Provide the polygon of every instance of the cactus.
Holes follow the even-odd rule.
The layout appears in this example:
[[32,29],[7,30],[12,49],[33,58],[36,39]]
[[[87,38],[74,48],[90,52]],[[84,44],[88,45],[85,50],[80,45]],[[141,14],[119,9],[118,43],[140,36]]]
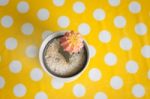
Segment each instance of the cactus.
[[80,51],[83,47],[83,39],[80,33],[72,31],[70,32],[66,32],[63,37],[60,38],[60,47],[61,45],[60,51],[63,56],[64,56],[67,61],[69,61],[69,59],[71,56],[72,55],[75,53],[81,52]]

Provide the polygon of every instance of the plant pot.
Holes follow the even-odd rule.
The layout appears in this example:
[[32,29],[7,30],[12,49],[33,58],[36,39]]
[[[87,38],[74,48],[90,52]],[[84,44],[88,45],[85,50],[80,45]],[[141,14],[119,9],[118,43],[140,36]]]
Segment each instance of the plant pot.
[[65,33],[64,31],[59,31],[61,32],[55,32],[48,36],[43,42],[40,48],[39,53],[39,57],[40,63],[45,72],[46,72],[52,77],[55,79],[62,80],[64,82],[72,81],[79,77],[85,70],[88,65],[90,57],[89,59],[89,50],[87,42],[85,40],[83,41],[85,50],[86,52],[86,60],[83,67],[76,73],[72,75],[70,75],[66,77],[59,76],[54,74],[54,73],[49,70],[45,62],[44,55],[46,49],[48,45],[53,39],[63,36]]

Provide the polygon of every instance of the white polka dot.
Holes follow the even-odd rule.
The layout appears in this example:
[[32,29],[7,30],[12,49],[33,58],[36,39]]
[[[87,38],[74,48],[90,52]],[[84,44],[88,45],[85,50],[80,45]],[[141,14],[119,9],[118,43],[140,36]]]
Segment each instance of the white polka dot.
[[2,89],[5,85],[5,80],[1,75],[0,77],[0,89]]
[[6,39],[5,44],[5,45],[8,50],[13,50],[17,47],[18,43],[16,39],[14,37],[10,37]]
[[33,81],[37,81],[41,80],[43,76],[43,72],[38,68],[33,68],[35,69],[32,69],[30,73],[30,77]]
[[42,40],[46,39],[46,38],[54,32],[47,30],[43,32],[42,35]]
[[9,0],[0,0],[0,6],[6,6],[9,2]]
[[61,28],[65,28],[69,26],[70,22],[69,18],[66,16],[60,16],[58,19],[57,24],[58,22],[58,24]]
[[17,8],[18,12],[23,13],[27,13],[29,9],[29,6],[27,2],[23,1],[22,1],[18,3]]
[[110,5],[115,7],[118,6],[119,6],[120,2],[120,0],[108,0]]
[[13,18],[10,16],[3,16],[1,20],[1,25],[6,28],[8,28],[12,26],[13,22]]
[[97,95],[94,96],[94,99],[107,99],[108,98],[106,94],[103,92],[99,92],[95,94]]
[[142,54],[144,58],[150,58],[150,45],[144,45],[141,50],[141,54]]
[[150,81],[150,70],[148,70],[147,75],[147,76]]
[[89,75],[90,80],[95,81],[96,81],[100,80],[101,76],[101,74],[100,70],[96,68],[92,68],[89,72],[88,77]]
[[77,1],[79,2],[76,2],[73,4],[73,8],[74,12],[78,13],[79,14],[83,13],[85,9],[85,7],[84,3]]
[[112,88],[116,90],[120,89],[123,85],[122,77],[121,79],[119,76],[115,76],[111,78],[110,84]]
[[13,92],[16,97],[22,97],[26,94],[26,90],[27,91],[25,86],[23,84],[19,83],[20,84],[15,85],[13,89]]
[[42,21],[48,20],[48,19],[50,15],[50,11],[49,13],[48,9],[44,8],[40,8],[42,9],[38,10],[37,15],[38,19]]
[[105,30],[104,30],[100,32],[99,35],[99,40],[104,43],[106,43],[110,42],[111,38],[111,35],[109,31]]
[[139,84],[137,84],[133,86],[132,89],[132,93],[135,97],[139,98],[143,97],[145,93],[145,89],[144,89],[143,85]]
[[81,84],[76,84],[73,88],[73,92],[76,97],[80,97],[84,96],[85,92],[86,92],[85,87]]
[[137,62],[132,60],[131,60],[127,62],[126,65],[126,69],[128,72],[133,74],[137,72],[139,68]]
[[24,23],[21,28],[22,33],[26,35],[31,35],[34,29],[33,25],[30,23]]
[[89,34],[90,30],[91,30],[90,26],[86,23],[83,23],[78,26],[78,30],[82,35],[86,35]]
[[90,58],[94,57],[96,53],[96,49],[91,45],[88,45]]
[[135,33],[139,35],[145,35],[147,32],[147,26],[143,23],[139,23],[135,25]]
[[116,64],[117,62],[117,58],[115,54],[110,52],[106,54],[104,58],[105,63],[110,66],[112,66]]
[[12,61],[11,62],[9,65],[9,68],[12,73],[19,73],[21,71],[22,67],[22,66],[21,62],[17,60],[14,60]]
[[114,23],[117,28],[121,28],[125,27],[126,23],[126,19],[122,16],[117,16],[116,18],[115,16]]
[[27,57],[32,58],[36,57],[38,52],[38,49],[35,45],[31,45],[26,48],[26,52],[25,52],[27,56]]
[[64,82],[60,80],[54,79],[52,79],[51,83],[52,87],[56,89],[60,89],[64,86]]
[[106,15],[105,16],[105,11],[104,10],[99,8],[99,9],[94,10],[93,15],[94,19],[99,21],[104,20]]
[[126,51],[130,50],[132,47],[132,42],[129,38],[125,37],[121,39],[120,42],[120,48]]
[[37,93],[36,94],[34,98],[35,99],[48,99],[48,97],[46,93],[42,91],[41,91]]
[[65,2],[65,0],[53,0],[53,4],[56,6],[63,6]]
[[130,12],[134,14],[136,14],[140,12],[141,10],[141,6],[138,2],[134,1],[133,1],[129,4],[129,8],[128,6]]

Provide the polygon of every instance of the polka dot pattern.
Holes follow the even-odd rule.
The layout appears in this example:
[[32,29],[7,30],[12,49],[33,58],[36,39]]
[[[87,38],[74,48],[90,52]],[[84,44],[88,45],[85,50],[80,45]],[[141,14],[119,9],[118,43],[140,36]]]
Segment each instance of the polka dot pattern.
[[110,81],[110,85],[113,89],[117,90],[121,88],[123,86],[123,82],[122,78],[118,76],[113,76],[115,77],[112,77]]
[[34,98],[35,99],[48,99],[48,97],[46,93],[42,91],[41,91],[37,93],[36,94]]
[[30,23],[24,23],[21,28],[22,33],[25,35],[31,35],[34,29],[33,25]]
[[86,91],[84,86],[81,84],[76,84],[73,88],[73,94],[77,97],[83,97]]
[[136,73],[138,71],[139,67],[136,61],[131,60],[126,63],[126,68],[127,72],[131,73],[132,74]]
[[147,73],[147,77],[150,81],[150,70],[149,69]]
[[114,7],[119,6],[120,2],[120,0],[108,0],[109,4]]
[[117,58],[115,54],[111,52],[110,52],[106,54],[104,58],[105,63],[109,66],[112,66],[116,64],[117,62]]
[[147,32],[147,26],[143,23],[137,23],[135,26],[135,33],[142,36],[143,34],[144,36]]
[[91,30],[90,26],[86,23],[82,23],[78,26],[78,31],[83,35],[85,35],[89,34],[90,30]]
[[96,52],[95,48],[93,48],[95,47],[91,45],[87,46],[89,47],[89,54],[91,58],[95,56]]
[[6,6],[9,2],[9,0],[0,0],[0,6]]
[[18,3],[17,8],[18,12],[23,13],[27,13],[29,9],[29,6],[27,2],[23,1],[22,1]]
[[30,74],[30,78],[34,81],[38,81],[42,79],[43,75],[42,71],[38,68],[35,68],[31,70]]
[[60,89],[64,86],[64,82],[60,80],[54,79],[52,79],[51,84],[54,89]]
[[37,15],[38,19],[41,21],[43,21],[48,20],[48,19],[50,15],[50,11],[49,13],[48,9],[44,8],[42,8],[38,10]]
[[96,18],[94,19],[100,21],[104,19],[106,15],[104,10],[99,8],[100,9],[96,9],[93,13],[93,17]]
[[17,40],[13,37],[8,37],[10,38],[7,38],[5,42],[5,46],[8,50],[12,50],[16,49],[16,48],[18,44]]
[[114,20],[114,24],[117,28],[121,28],[125,27],[126,23],[126,19],[122,16],[116,16]]
[[132,88],[132,93],[136,98],[140,98],[144,96],[145,94],[145,90],[143,86],[144,85],[139,84],[135,84]]
[[80,14],[84,12],[85,8],[85,7],[84,3],[80,2],[75,2],[73,5],[73,11],[78,14]]
[[69,18],[65,16],[62,16],[58,18],[58,24],[61,28],[65,28],[69,26],[70,22]]
[[17,60],[14,60],[12,61],[11,62],[9,65],[9,68],[12,73],[19,73],[21,71],[22,67],[22,66],[21,62]]
[[141,48],[141,52],[142,56],[146,58],[150,58],[150,45],[145,45]]
[[132,42],[129,38],[125,37],[121,39],[120,42],[120,48],[126,51],[130,50],[132,47]]
[[104,30],[100,32],[99,35],[99,40],[104,43],[106,43],[110,42],[111,38],[111,35],[109,31],[105,30]]
[[12,26],[13,22],[13,18],[11,16],[5,15],[7,16],[3,16],[1,20],[1,25],[6,28],[10,28]]
[[27,46],[27,47],[25,51],[26,56],[30,58],[33,58],[37,56],[38,50],[36,46],[34,45],[31,45]]
[[1,75],[0,77],[0,89],[2,89],[5,85],[5,80]]
[[16,84],[13,89],[13,92],[16,97],[22,97],[26,94],[27,90],[25,86],[23,84],[19,83],[20,84]]
[[[150,88],[149,80],[150,82],[150,35],[149,31],[150,23],[149,19],[150,15],[150,1],[148,0],[76,0],[39,0],[37,3],[37,0],[0,0],[0,93],[0,97],[8,99],[31,99],[29,98],[38,99],[47,99],[52,98],[57,99],[59,98],[64,99],[68,98],[69,99],[81,98],[86,99],[117,99],[133,99],[137,98],[146,99],[150,98],[149,90]],[[81,73],[80,77],[73,81],[65,82],[62,80],[51,77],[41,66],[39,59],[39,48],[43,41],[50,35],[59,31],[69,31],[72,30],[81,33],[84,39],[88,43],[89,53],[89,58],[90,60],[84,72]]]
[[63,6],[65,2],[65,0],[52,0],[53,4],[58,7],[61,6]]
[[88,75],[89,75],[90,80],[95,81],[96,81],[100,80],[101,76],[101,72],[98,70],[100,69],[94,68],[90,70]]
[[108,99],[106,94],[103,92],[99,92],[95,94],[97,95],[94,96],[94,99]]
[[134,14],[136,14],[140,12],[141,10],[141,6],[138,2],[134,1],[131,1],[133,2],[130,2],[129,7],[129,11]]
[[48,36],[52,34],[52,31],[47,30],[42,33],[42,38],[43,40],[47,38]]

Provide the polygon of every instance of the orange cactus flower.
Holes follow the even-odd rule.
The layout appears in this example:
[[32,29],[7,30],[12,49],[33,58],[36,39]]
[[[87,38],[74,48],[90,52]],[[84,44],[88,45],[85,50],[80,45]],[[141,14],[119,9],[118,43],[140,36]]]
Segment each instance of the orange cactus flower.
[[66,32],[64,36],[61,38],[60,39],[60,45],[63,47],[64,51],[71,53],[70,54],[79,52],[82,48],[83,46],[83,39],[80,33],[72,31],[70,32]]

